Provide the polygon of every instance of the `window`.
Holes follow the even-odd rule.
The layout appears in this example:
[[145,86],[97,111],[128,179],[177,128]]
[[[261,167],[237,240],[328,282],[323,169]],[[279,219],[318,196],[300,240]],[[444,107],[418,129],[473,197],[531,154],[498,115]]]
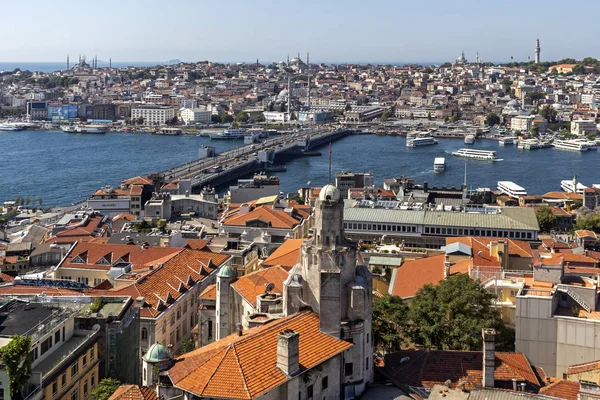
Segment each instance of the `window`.
[[62,339],[64,343],[65,340],[65,327],[63,327],[62,330]]
[[78,391],[76,388],[72,393],[71,396],[71,400],[79,400]]
[[73,377],[77,375],[78,373],[78,362],[75,362],[71,367],[71,377]]
[[369,335],[371,334],[367,333],[366,338],[366,342],[369,343]]
[[67,382],[66,373],[63,373],[61,377],[61,387],[65,387]]
[[190,316],[190,328],[193,328],[195,324],[194,323],[194,315],[193,312]]
[[368,370],[369,370],[369,357],[367,357],[365,361],[365,369]]
[[88,382],[86,381],[84,381],[83,388],[83,392],[84,398],[86,397],[88,390]]
[[60,342],[60,330],[59,330],[55,332],[54,342],[56,343]]
[[50,336],[41,343],[41,351],[40,355],[44,355],[52,346],[52,336]]
[[54,381],[52,384],[52,393],[54,397],[57,394],[58,390],[58,385],[57,381]]
[[178,321],[181,317],[181,308],[180,306],[177,310],[176,317]]
[[84,354],[82,358],[82,364],[83,368],[85,368],[87,364],[87,354]]
[[94,388],[95,384],[95,373],[92,373],[90,379],[90,387],[93,388]]
[[324,390],[328,388],[328,376],[326,376],[322,378],[321,385],[321,389]]
[[90,349],[89,355],[90,361],[93,361],[95,357],[95,355],[94,348]]
[[212,320],[208,320],[208,338],[211,339],[212,339],[213,335],[213,322]]
[[148,332],[147,328],[143,327],[141,331],[141,340],[148,340]]
[[313,386],[312,384],[307,387],[307,397],[308,399],[312,399],[313,397],[313,388],[314,384]]
[[351,376],[353,373],[353,363],[346,363],[345,366],[344,370],[345,372],[345,376]]
[[177,327],[176,330],[176,341],[179,342],[180,340],[181,335],[180,331],[180,327]]

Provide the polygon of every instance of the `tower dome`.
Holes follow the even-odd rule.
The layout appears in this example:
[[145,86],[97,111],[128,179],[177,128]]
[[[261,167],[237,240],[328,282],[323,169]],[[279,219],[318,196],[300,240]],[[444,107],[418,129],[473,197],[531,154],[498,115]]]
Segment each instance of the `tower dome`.
[[218,277],[229,278],[236,276],[236,274],[233,268],[229,265],[225,265],[225,266],[221,268],[217,274]]
[[341,196],[340,192],[337,187],[333,186],[335,185],[328,184],[321,189],[319,196],[319,200],[324,201],[331,201],[336,202],[340,200]]
[[170,358],[169,352],[165,346],[160,343],[154,343],[147,351],[143,358],[146,362],[157,363],[162,361],[169,360]]

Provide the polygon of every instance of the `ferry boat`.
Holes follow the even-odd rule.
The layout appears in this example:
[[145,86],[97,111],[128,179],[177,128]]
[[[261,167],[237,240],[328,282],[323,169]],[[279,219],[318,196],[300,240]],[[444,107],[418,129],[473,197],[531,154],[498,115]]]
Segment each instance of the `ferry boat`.
[[464,137],[464,143],[467,144],[474,144],[475,140],[475,136],[471,134],[469,134]]
[[525,139],[520,141],[519,140],[518,145],[517,144],[518,149],[527,150],[532,150],[541,148],[539,141],[536,139]]
[[588,151],[589,149],[587,142],[583,142],[576,140],[555,140],[553,143],[554,147],[561,150],[575,151],[580,152]]
[[511,181],[498,181],[497,186],[498,190],[503,193],[515,198],[518,198],[523,196],[527,196],[527,193],[525,189]]
[[13,124],[0,124],[0,131],[20,131],[24,129],[24,127],[22,126],[17,125]]
[[571,141],[575,142],[585,144],[588,148],[589,151],[596,150],[598,150],[598,142],[593,140],[589,140],[584,138],[580,139],[574,139]]
[[431,137],[417,137],[417,138],[410,140],[407,141],[406,146],[409,147],[415,147],[438,144],[438,142],[435,138]]
[[68,133],[72,133],[93,134],[105,134],[107,130],[107,126],[101,125],[71,125],[69,126],[65,126],[61,127],[62,131]]
[[470,158],[479,160],[496,161],[500,161],[503,159],[498,158],[495,151],[468,149],[463,148],[458,150],[459,151],[452,152],[452,155],[464,158]]
[[506,145],[511,145],[515,144],[515,139],[512,137],[503,137],[499,139],[499,145],[503,146]]
[[438,157],[434,159],[434,171],[437,172],[441,172],[445,171],[445,158],[443,157]]
[[216,140],[229,140],[242,139],[246,136],[252,136],[254,135],[260,137],[264,136],[264,132],[260,131],[249,131],[238,129],[228,129],[222,132],[214,133],[210,133],[209,135],[211,139]]
[[561,189],[566,192],[577,193],[582,194],[582,196],[585,192],[585,189],[588,189],[588,187],[578,182],[577,181],[576,177],[575,177],[571,180],[561,180],[560,183]]

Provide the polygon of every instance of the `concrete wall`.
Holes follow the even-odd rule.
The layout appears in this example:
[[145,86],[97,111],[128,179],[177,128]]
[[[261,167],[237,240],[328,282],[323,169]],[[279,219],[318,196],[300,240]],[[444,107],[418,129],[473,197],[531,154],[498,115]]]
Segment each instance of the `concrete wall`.
[[600,321],[579,318],[563,317],[555,317],[557,324],[556,365],[555,376],[561,376],[566,373],[569,365],[579,364],[594,361],[600,359]]

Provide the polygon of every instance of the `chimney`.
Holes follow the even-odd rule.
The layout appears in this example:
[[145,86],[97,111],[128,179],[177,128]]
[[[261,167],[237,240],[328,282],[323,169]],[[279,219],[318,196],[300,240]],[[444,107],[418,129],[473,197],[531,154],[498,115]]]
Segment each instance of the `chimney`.
[[450,273],[450,268],[451,264],[449,260],[449,255],[447,254],[445,255],[444,268],[444,279],[446,279],[449,277]]
[[521,388],[521,391],[524,392],[525,392],[526,387],[526,383],[525,382],[521,382],[520,384]]
[[236,332],[238,336],[243,336],[243,328],[242,324],[238,322],[235,326],[236,326]]
[[513,391],[517,391],[517,382],[516,378],[512,378],[512,383]]
[[495,337],[496,333],[495,329],[491,328],[482,328],[483,346],[483,376],[482,383],[483,387],[488,388],[494,388],[495,384],[494,382],[495,364]]
[[424,192],[428,192],[428,183],[429,182],[425,181],[424,180],[423,185]]
[[492,241],[489,246],[490,252],[490,257],[493,258],[498,259],[496,260],[500,261],[498,253],[499,248],[499,244],[498,241]]
[[292,330],[286,330],[277,335],[277,366],[282,372],[288,376],[296,376],[299,372],[299,333],[297,333]]

